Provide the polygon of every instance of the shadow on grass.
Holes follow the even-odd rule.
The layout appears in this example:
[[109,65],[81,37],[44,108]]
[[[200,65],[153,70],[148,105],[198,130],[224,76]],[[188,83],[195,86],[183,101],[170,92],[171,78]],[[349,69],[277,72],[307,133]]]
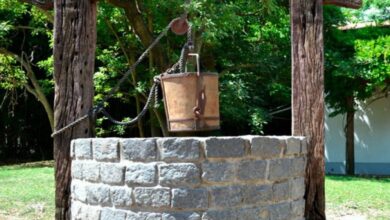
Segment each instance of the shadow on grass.
[[54,161],[52,160],[48,161],[42,161],[36,162],[24,163],[12,165],[6,165],[0,166],[0,170],[15,170],[27,168],[35,168],[50,167],[54,167]]
[[364,180],[371,181],[386,183],[390,183],[390,177],[386,176],[357,176],[339,175],[326,175],[326,179],[343,182],[358,181]]

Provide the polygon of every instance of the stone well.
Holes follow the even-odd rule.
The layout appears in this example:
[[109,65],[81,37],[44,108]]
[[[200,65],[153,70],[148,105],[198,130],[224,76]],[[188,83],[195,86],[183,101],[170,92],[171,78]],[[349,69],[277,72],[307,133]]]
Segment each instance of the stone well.
[[280,137],[243,136],[239,137],[179,138],[131,138],[127,139],[111,138],[79,139],[72,142],[72,158],[71,213],[72,219],[111,220],[220,220],[303,219],[304,207],[304,173],[306,162],[306,143],[303,138],[293,137]]

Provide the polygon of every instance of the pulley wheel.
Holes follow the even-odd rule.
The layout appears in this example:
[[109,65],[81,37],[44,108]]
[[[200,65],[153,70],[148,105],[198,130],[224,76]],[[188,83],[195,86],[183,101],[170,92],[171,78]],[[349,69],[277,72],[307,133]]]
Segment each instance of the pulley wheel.
[[188,22],[186,18],[184,18],[178,17],[180,18],[175,18],[172,22],[171,27],[171,31],[177,35],[185,35],[183,34],[187,33],[189,26]]

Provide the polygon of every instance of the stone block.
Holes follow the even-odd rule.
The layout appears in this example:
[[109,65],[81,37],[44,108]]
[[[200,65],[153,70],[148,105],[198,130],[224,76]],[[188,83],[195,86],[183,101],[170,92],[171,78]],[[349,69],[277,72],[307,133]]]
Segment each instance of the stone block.
[[74,201],[72,201],[71,210],[71,215],[72,215],[71,219],[74,220],[93,220],[100,219],[100,215],[101,211],[99,207],[88,206],[78,202]]
[[226,162],[206,162],[202,164],[202,180],[206,182],[225,182],[232,181],[235,177],[235,164]]
[[199,213],[193,212],[179,212],[175,213],[163,213],[162,218],[162,220],[201,220],[201,217]]
[[94,138],[96,139],[92,139],[93,153],[93,157],[98,161],[100,161],[115,162],[120,160],[119,155],[119,146],[118,139],[116,138]]
[[132,190],[131,188],[116,186],[112,187],[111,186],[110,192],[112,204],[116,207],[129,207],[133,204],[132,197]]
[[301,154],[306,154],[307,152],[307,139],[304,137],[299,137],[299,138],[301,141]]
[[175,163],[173,164],[163,164],[159,165],[159,169],[160,177],[159,179],[162,186],[176,187],[187,186],[194,186],[200,184],[200,171],[198,167],[194,164],[190,163]]
[[275,180],[288,178],[290,175],[290,173],[291,159],[286,158],[280,159],[270,160],[269,169],[269,174],[268,172],[269,178],[268,176],[269,180]]
[[84,220],[93,220],[100,219],[101,214],[101,210],[100,207],[96,207],[86,206],[84,208],[84,213],[85,213],[83,218],[81,219]]
[[70,157],[71,159],[75,159],[76,158],[75,153],[75,143],[74,145],[75,140],[71,140],[70,147]]
[[152,186],[156,184],[156,182],[157,168],[155,163],[146,163],[148,164],[140,163],[133,163],[128,165],[126,169],[125,180],[126,184],[130,186]]
[[134,138],[136,139],[120,139],[120,145],[122,149],[123,159],[133,161],[152,161],[156,160],[157,154],[156,140],[154,139]]
[[208,207],[208,195],[207,190],[202,188],[198,189],[190,189],[182,188],[180,189],[173,189],[172,192],[172,207],[176,208],[189,209],[204,209]]
[[106,185],[98,184],[89,184],[87,188],[87,200],[89,204],[96,205],[109,206],[110,204],[110,187]]
[[269,207],[270,216],[270,219],[275,220],[284,220],[289,219],[291,218],[290,213],[291,215],[290,208],[290,204],[288,203],[282,203],[278,204],[272,205]]
[[104,184],[105,183],[112,185],[123,185],[124,182],[125,166],[120,164],[112,163],[102,163],[101,166],[101,172],[100,170],[101,176],[101,180]]
[[245,193],[244,186],[222,186],[218,187],[212,187],[210,191],[210,202],[209,206],[212,207],[231,207],[238,206],[244,203],[245,199]]
[[160,156],[162,160],[167,161],[192,161],[197,160],[199,159],[200,151],[200,146],[201,142],[199,140],[192,138],[165,138],[161,139],[158,139],[157,142],[158,147],[160,151]]
[[290,192],[291,196],[290,194],[291,199],[299,199],[303,198],[305,191],[305,181],[304,177],[299,177],[301,178],[291,179],[289,182]]
[[243,208],[235,211],[236,213],[237,219],[248,220],[254,220],[269,219],[267,210],[263,208]]
[[300,154],[301,152],[301,140],[299,138],[295,137],[290,137],[286,139],[287,145],[285,154],[287,155]]
[[288,199],[290,195],[289,186],[289,182],[287,181],[284,182],[276,183],[272,186],[273,197],[273,201],[276,202],[280,202]]
[[306,161],[305,157],[299,157],[297,158],[291,158],[291,162],[290,173],[291,176],[303,176],[305,173]]
[[91,139],[77,139],[72,141],[73,147],[74,157],[78,159],[92,159],[91,143]]
[[241,157],[245,156],[246,146],[249,145],[249,141],[242,138],[230,137],[219,138],[213,137],[215,138],[209,138],[205,140],[205,152],[207,157],[210,158],[232,158]]
[[83,162],[77,160],[73,160],[72,162],[71,169],[71,175],[72,179],[77,179],[82,180],[83,178]]
[[170,193],[170,189],[168,188],[150,188],[138,187],[133,190],[133,192],[135,200],[136,205],[140,206],[141,207],[151,207],[156,208],[165,207],[169,207],[171,198]]
[[97,182],[99,181],[100,173],[100,163],[93,162],[91,161],[92,162],[87,162],[83,163],[83,177],[86,181],[93,182]]
[[[240,220],[242,219],[238,218],[237,213],[231,210],[209,210],[211,211],[204,212],[202,218],[202,220],[236,220],[240,219]],[[242,220],[244,220],[243,218]]]
[[76,180],[72,180],[71,185],[71,189],[72,195],[74,199],[82,202],[86,202],[87,200],[87,186],[84,182]]
[[266,174],[267,162],[263,160],[244,160],[246,161],[241,161],[238,166],[238,168],[237,175],[240,180],[255,180],[264,179],[266,178]]
[[126,220],[161,220],[162,218],[160,213],[142,212],[134,213],[136,212],[129,212],[128,211]]
[[305,200],[303,199],[298,199],[300,200],[292,201],[290,205],[291,205],[291,214],[296,217],[299,218],[303,218],[304,216],[305,204]]
[[271,185],[247,185],[245,188],[245,197],[244,195],[245,200],[244,200],[246,204],[251,205],[260,204],[264,204],[270,202],[272,199],[272,189]]
[[257,156],[263,158],[278,158],[281,156],[282,152],[286,145],[286,143],[284,138],[271,137],[253,137],[252,140],[251,153],[253,156]]
[[126,220],[126,212],[119,210],[112,209],[108,208],[103,208],[101,213],[101,217],[100,220]]
[[83,204],[77,201],[73,200],[72,199],[71,208],[71,219],[74,220],[79,220],[83,219],[81,218],[83,214],[83,212],[82,208]]

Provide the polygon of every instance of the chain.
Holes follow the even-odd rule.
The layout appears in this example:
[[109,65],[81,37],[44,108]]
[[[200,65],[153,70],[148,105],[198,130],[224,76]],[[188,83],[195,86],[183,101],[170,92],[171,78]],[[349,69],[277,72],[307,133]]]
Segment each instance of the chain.
[[110,116],[104,108],[104,103],[110,99],[119,89],[121,85],[134,71],[139,64],[144,60],[147,55],[160,41],[167,33],[170,28],[172,24],[172,20],[163,30],[158,36],[141,55],[138,59],[129,69],[118,82],[110,91],[104,98],[101,102],[100,102],[86,114],[80,117],[74,121],[59,129],[55,131],[51,134],[51,138],[73,127],[79,123],[89,118],[94,116],[100,112],[101,112],[114,123],[119,124],[131,124],[133,123],[145,114],[148,107],[150,103],[150,98],[152,94],[153,96],[154,91],[154,87],[156,87],[156,83],[153,84],[152,88],[147,101],[143,110],[134,119],[129,122],[121,122],[117,121]]
[[159,87],[155,86],[154,97],[154,107],[156,110],[159,106],[158,99],[158,88]]
[[134,118],[131,120],[127,122],[125,121],[126,122],[116,120],[103,108],[101,111],[103,115],[107,117],[112,123],[120,125],[132,125],[134,124],[141,118],[145,115],[151,103],[152,98],[155,93],[158,84],[159,84],[158,82],[154,82],[151,88],[146,102],[144,107],[140,113]]
[[133,73],[135,69],[144,59],[151,50],[158,44],[162,37],[166,35],[168,31],[172,24],[172,20],[163,30],[158,36],[150,45],[138,59],[130,68],[118,82],[114,88],[113,87],[103,101],[104,102],[111,98],[118,90],[120,86],[129,76],[129,75]]
[[[154,82],[150,90],[149,95],[146,102],[144,107],[140,113],[134,118],[130,121],[126,122],[119,121],[114,119],[104,108],[104,103],[110,99],[119,89],[122,83],[132,74],[133,74],[136,68],[146,57],[149,53],[160,41],[162,37],[166,36],[168,32],[172,25],[173,21],[171,21],[162,31],[157,37],[141,55],[137,60],[122,77],[117,83],[101,101],[86,114],[80,117],[74,121],[63,127],[55,131],[51,134],[51,138],[59,134],[85,120],[89,118],[93,118],[100,112],[108,118],[112,122],[116,124],[123,125],[130,125],[136,123],[139,119],[145,115],[151,102],[153,96],[154,94],[154,107],[157,108],[158,106],[158,86],[157,86],[160,82],[160,76],[154,78]],[[176,63],[163,74],[169,74],[177,71],[178,66],[182,73],[189,50],[193,50],[192,33],[192,28],[191,23],[187,32],[187,36],[188,40],[186,44],[183,48],[179,62]],[[183,16],[187,17],[188,14],[187,9],[183,15]],[[186,0],[186,5],[190,4],[191,0]]]
[[192,38],[192,24],[189,24],[189,27],[187,33],[187,42],[182,49],[181,54],[179,61],[179,70],[181,73],[185,72],[185,66],[187,62],[187,58],[189,53],[194,50],[194,46]]

